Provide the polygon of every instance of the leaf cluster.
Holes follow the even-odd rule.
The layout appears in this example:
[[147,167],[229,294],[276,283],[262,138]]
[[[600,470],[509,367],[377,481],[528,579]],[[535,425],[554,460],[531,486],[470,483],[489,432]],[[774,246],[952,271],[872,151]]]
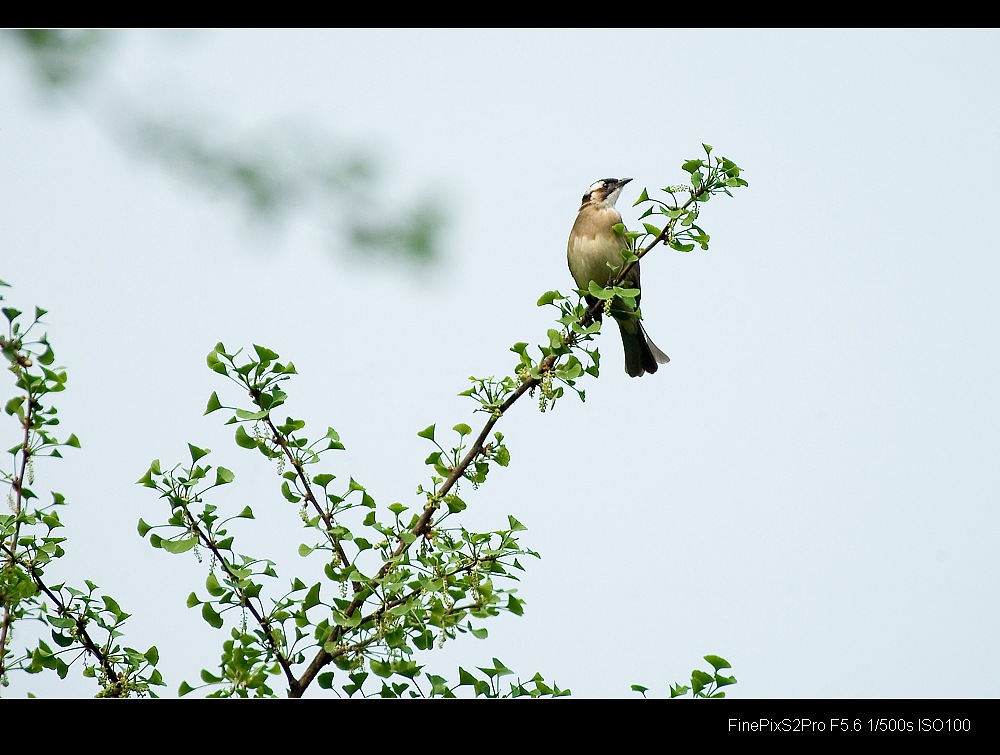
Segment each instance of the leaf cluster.
[[[52,502],[44,504],[34,490],[36,459],[61,458],[60,449],[81,447],[77,436],[71,433],[61,441],[55,434],[59,422],[57,409],[49,404],[49,395],[65,390],[67,371],[54,367],[54,354],[45,334],[38,334],[46,311],[38,307],[30,320],[16,307],[1,308],[8,327],[0,339],[0,349],[14,378],[15,395],[5,403],[5,413],[16,423],[18,442],[6,450],[12,461],[10,469],[0,470],[0,480],[6,489],[9,512],[0,516],[0,685],[9,685],[11,672],[18,671],[34,674],[49,670],[64,679],[73,665],[81,661],[84,675],[95,678],[99,685],[98,696],[154,695],[152,688],[164,684],[157,668],[158,652],[155,646],[143,652],[120,644],[121,626],[129,616],[112,596],[100,593],[97,585],[88,580],[76,587],[49,576],[49,570],[64,554],[59,508],[67,503],[62,493],[51,492]],[[14,641],[24,633],[26,642]]]
[[[690,685],[682,685],[675,683],[670,685],[670,698],[682,697],[690,693],[692,698],[726,698],[726,693],[721,688],[737,683],[736,677],[723,675],[722,670],[731,668],[730,664],[724,658],[714,655],[707,655],[703,658],[714,668],[711,673],[697,668],[691,672]],[[646,697],[647,687],[633,683],[631,689]]]
[[[363,483],[339,476],[327,456],[345,448],[333,427],[311,437],[305,420],[277,413],[288,400],[282,386],[296,371],[265,346],[254,345],[252,353],[229,352],[221,342],[207,356],[208,367],[238,386],[237,395],[249,397],[245,405],[226,405],[213,391],[205,414],[224,411],[238,447],[258,452],[276,465],[281,496],[293,508],[305,531],[298,555],[321,560],[324,580],[306,581],[294,576],[282,582],[277,563],[239,550],[232,524],[254,516],[249,505],[233,516],[224,516],[211,500],[213,490],[236,481],[231,469],[206,463],[210,450],[189,444],[190,461],[167,468],[155,459],[138,483],[159,492],[168,518],[152,525],[141,518],[138,531],[155,547],[171,553],[208,553],[210,569],[203,592],[191,594],[187,605],[200,608],[203,619],[214,628],[230,627],[217,670],[203,670],[200,681],[181,684],[182,694],[208,686],[215,697],[275,695],[274,677],[281,676],[288,694],[299,697],[313,683],[349,696],[400,694],[434,696],[453,689],[440,677],[423,673],[416,655],[465,633],[484,639],[488,633],[482,622],[503,612],[521,615],[524,607],[513,586],[524,556],[538,556],[518,543],[523,525],[510,515],[505,528],[477,533],[451,521],[468,507],[456,490],[459,479],[481,485],[491,464],[506,466],[510,457],[498,431],[473,462],[465,463],[472,427],[455,425],[456,440],[446,446],[438,441],[434,424],[417,434],[435,445],[426,461],[433,471],[429,485],[417,488],[424,501],[417,506],[394,502],[381,509]],[[475,694],[499,693],[498,687],[472,687]],[[548,689],[541,677],[534,678],[534,691]]]

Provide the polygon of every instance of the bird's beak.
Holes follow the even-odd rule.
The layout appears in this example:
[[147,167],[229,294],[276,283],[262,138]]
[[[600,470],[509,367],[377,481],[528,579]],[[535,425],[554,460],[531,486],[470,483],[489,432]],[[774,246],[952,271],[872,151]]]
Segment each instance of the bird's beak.
[[622,187],[626,184],[633,180],[632,178],[623,178],[618,180],[618,188]]

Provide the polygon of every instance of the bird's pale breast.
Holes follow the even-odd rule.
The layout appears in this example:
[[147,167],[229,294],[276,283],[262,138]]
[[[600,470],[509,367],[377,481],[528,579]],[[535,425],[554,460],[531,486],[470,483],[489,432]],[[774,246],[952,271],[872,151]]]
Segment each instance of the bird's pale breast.
[[622,261],[621,251],[626,245],[624,237],[613,232],[612,226],[621,222],[621,215],[613,208],[600,208],[583,208],[578,215],[568,243],[568,260],[571,273],[579,288],[586,289],[591,280],[601,286],[605,285],[613,272],[613,268],[621,267]]

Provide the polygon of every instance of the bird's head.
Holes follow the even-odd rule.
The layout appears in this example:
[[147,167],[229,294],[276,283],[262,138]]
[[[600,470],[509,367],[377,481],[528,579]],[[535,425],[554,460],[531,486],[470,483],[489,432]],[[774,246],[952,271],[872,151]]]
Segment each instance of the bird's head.
[[613,207],[623,187],[633,179],[630,178],[604,178],[593,183],[587,190],[583,196],[582,204],[597,204],[605,206]]

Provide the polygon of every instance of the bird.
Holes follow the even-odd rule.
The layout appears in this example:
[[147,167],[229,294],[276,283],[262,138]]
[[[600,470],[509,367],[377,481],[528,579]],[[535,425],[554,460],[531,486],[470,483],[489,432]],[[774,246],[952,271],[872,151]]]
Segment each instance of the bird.
[[[614,226],[623,222],[615,204],[624,186],[630,182],[631,178],[605,178],[593,182],[586,191],[568,239],[567,256],[570,271],[579,289],[587,292],[591,281],[603,288],[623,265],[621,250],[631,248],[628,236],[615,231]],[[656,372],[659,364],[669,363],[669,357],[654,344],[647,334],[636,312],[629,312],[617,296],[612,302],[612,314],[618,323],[624,348],[625,370],[630,377],[638,377]],[[635,263],[622,283],[636,289],[640,288],[639,263]],[[598,299],[586,293],[586,301],[591,307]],[[638,308],[640,297],[636,296],[634,305]],[[599,321],[602,317],[602,310],[595,315]]]

